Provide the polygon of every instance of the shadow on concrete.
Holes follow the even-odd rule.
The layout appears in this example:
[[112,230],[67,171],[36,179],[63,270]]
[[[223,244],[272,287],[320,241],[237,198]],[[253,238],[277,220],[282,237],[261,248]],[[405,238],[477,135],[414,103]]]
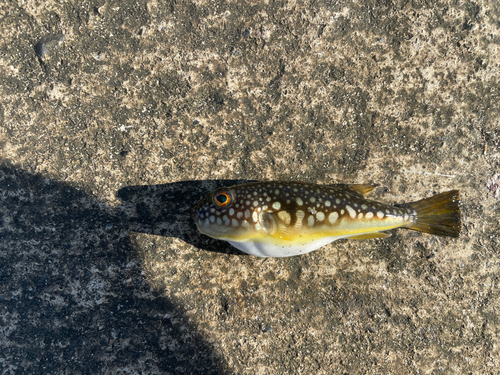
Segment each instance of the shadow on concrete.
[[52,181],[42,176],[2,166],[0,170],[0,308],[2,358],[1,373],[74,373],[91,374],[103,372],[112,373],[183,373],[224,374],[224,363],[216,354],[211,344],[205,341],[186,320],[183,308],[151,289],[142,273],[141,262],[128,236],[129,230],[178,237],[196,246],[216,251],[221,243],[199,235],[189,215],[190,207],[205,194],[203,187],[217,183],[213,181],[198,182],[192,181],[152,186],[137,186],[121,189],[118,195],[124,203],[115,210],[74,187]]

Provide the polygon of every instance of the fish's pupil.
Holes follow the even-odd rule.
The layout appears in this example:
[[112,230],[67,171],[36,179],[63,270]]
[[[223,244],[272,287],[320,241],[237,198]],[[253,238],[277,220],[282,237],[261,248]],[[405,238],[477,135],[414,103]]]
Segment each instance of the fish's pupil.
[[222,204],[226,203],[228,199],[227,195],[221,194],[220,194],[216,196],[216,199],[218,203]]

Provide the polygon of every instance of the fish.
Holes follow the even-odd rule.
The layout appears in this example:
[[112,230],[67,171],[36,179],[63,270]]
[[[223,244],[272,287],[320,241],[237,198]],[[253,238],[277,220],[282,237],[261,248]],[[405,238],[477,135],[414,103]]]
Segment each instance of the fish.
[[365,197],[378,185],[372,184],[342,184],[322,185],[298,182],[264,181],[219,188],[209,193],[192,208],[192,217],[199,231],[204,235],[229,242],[234,247],[246,253],[259,257],[289,257],[308,253],[339,239],[347,238],[356,240],[388,237],[387,229],[405,228],[440,236],[459,237],[461,229],[459,190],[453,190],[411,203],[392,205],[370,200]]

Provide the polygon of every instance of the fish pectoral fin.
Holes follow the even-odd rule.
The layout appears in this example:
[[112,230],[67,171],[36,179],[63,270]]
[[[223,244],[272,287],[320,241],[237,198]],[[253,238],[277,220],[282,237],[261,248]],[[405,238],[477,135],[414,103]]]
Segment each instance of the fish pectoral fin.
[[365,197],[375,188],[379,186],[378,184],[351,184],[349,186],[348,184],[349,188],[350,189]]
[[274,214],[267,212],[261,212],[259,215],[259,223],[268,235],[273,235],[277,232],[278,228],[278,223],[277,219],[274,215]]
[[390,236],[392,235],[387,233],[381,232],[374,232],[372,233],[367,233],[360,235],[356,235],[351,237],[347,237],[350,239],[361,240],[366,239],[381,238],[385,238]]

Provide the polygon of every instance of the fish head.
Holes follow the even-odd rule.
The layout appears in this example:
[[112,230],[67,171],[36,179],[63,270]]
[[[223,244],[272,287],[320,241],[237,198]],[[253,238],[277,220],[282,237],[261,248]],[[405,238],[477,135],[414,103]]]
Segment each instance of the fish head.
[[244,240],[254,228],[251,224],[253,211],[251,211],[242,204],[239,200],[239,192],[235,189],[226,187],[222,187],[209,193],[192,208],[192,217],[200,232],[214,238],[229,240]]

